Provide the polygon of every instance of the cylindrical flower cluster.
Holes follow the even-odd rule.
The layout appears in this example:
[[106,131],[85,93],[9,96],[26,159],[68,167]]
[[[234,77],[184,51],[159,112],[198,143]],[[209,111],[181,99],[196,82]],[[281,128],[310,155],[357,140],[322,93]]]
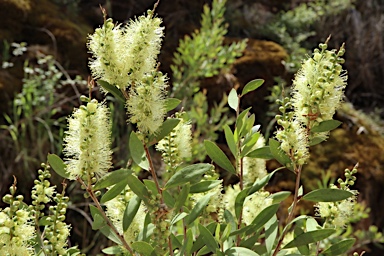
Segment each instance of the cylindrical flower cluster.
[[331,120],[342,99],[346,85],[347,76],[341,65],[345,61],[342,57],[345,52],[343,45],[337,53],[336,50],[327,50],[327,44],[320,44],[320,49],[315,49],[312,57],[304,62],[301,69],[297,74],[293,83],[293,98],[292,102],[296,119],[310,128],[322,121]]
[[112,165],[111,160],[112,151],[111,150],[111,125],[109,121],[109,111],[106,106],[93,100],[86,105],[75,110],[71,118],[69,118],[68,130],[64,139],[64,152],[67,162],[67,171],[70,175],[70,179],[74,180],[78,177],[90,177],[92,178],[96,175],[103,176]]

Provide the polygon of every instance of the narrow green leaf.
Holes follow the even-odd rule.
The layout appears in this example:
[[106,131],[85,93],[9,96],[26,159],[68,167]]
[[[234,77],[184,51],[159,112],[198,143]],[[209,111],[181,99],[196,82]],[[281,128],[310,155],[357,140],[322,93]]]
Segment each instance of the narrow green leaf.
[[313,127],[312,126],[311,132],[327,132],[336,128],[342,124],[342,122],[335,120],[328,120],[320,122],[317,126]]
[[170,111],[176,108],[181,102],[182,101],[176,98],[166,98],[165,101],[165,108],[166,112]]
[[310,192],[303,196],[302,199],[317,202],[334,202],[343,200],[348,198],[354,195],[352,192],[344,190],[338,189],[334,189],[327,188],[323,189],[318,189]]
[[252,223],[255,227],[254,230],[257,230],[265,225],[276,213],[279,207],[279,204],[273,204],[263,209],[255,218]]
[[113,171],[108,173],[99,179],[95,185],[94,186],[94,190],[100,190],[100,189],[112,186],[124,180],[126,180],[129,175],[132,174],[132,171],[128,169],[118,169],[120,170]]
[[186,183],[182,188],[177,199],[175,203],[174,210],[174,212],[178,212],[184,205],[188,197],[190,189],[190,184],[188,183]]
[[204,141],[205,148],[209,157],[218,165],[229,172],[236,175],[236,171],[234,167],[228,158],[220,148],[214,143],[208,140]]
[[240,155],[241,157],[245,157],[252,149],[254,147],[260,136],[260,133],[256,132],[258,133],[253,133],[252,135],[248,136],[249,137],[245,139],[243,145],[244,145]]
[[180,122],[180,119],[176,118],[169,118],[165,120],[159,129],[159,133],[156,136],[156,141],[159,141],[169,134]]
[[345,253],[352,247],[356,240],[355,238],[349,238],[335,243],[327,249],[321,253],[323,254],[321,255],[327,255],[331,256],[344,254]]
[[193,233],[191,229],[188,229],[187,232],[187,236],[186,240],[183,241],[183,246],[180,251],[180,254],[178,255],[192,255],[192,250],[194,243],[193,237]]
[[280,147],[280,142],[277,142],[279,141],[273,139],[269,139],[269,144],[271,152],[274,158],[281,164],[291,170],[292,170],[292,164],[290,159],[286,154]]
[[278,229],[278,221],[276,215],[273,215],[271,219],[265,224],[265,243],[268,254],[270,254],[274,246],[275,241],[277,237]]
[[201,193],[206,192],[214,188],[223,182],[221,181],[223,180],[204,180],[206,181],[201,181],[191,186],[190,191],[190,193]]
[[238,219],[243,209],[243,205],[246,197],[247,197],[249,189],[244,189],[236,196],[235,203],[235,214],[237,219]]
[[123,191],[127,184],[125,180],[122,180],[122,181],[116,184],[105,193],[100,200],[100,203],[103,204],[106,202],[111,200],[121,193],[121,191]]
[[244,87],[242,91],[241,96],[243,96],[248,93],[255,90],[261,86],[264,82],[264,80],[262,79],[256,79],[254,80],[253,80],[247,83]]
[[245,119],[247,118],[249,111],[252,108],[250,107],[242,111],[239,115],[236,120],[236,128],[238,131],[239,137],[240,135],[241,133],[242,135],[242,131],[246,129],[244,129]]
[[262,188],[268,183],[270,179],[279,169],[277,169],[272,172],[268,174],[264,177],[261,179],[257,178],[257,179],[252,186],[253,187],[250,187],[248,195],[250,195],[258,191]]
[[102,227],[100,230],[101,233],[103,234],[109,239],[117,244],[122,245],[122,243],[118,236],[118,235],[115,234],[110,227],[106,225],[107,226]]
[[252,158],[257,158],[266,159],[268,160],[273,158],[273,156],[270,150],[270,148],[269,146],[265,146],[256,149],[248,153],[246,156]]
[[310,139],[309,146],[313,146],[319,144],[327,139],[327,136],[317,136],[313,137]]
[[289,191],[281,191],[277,192],[269,196],[271,199],[272,197],[272,204],[279,203],[286,199],[287,198],[291,195],[291,192]]
[[[309,249],[309,245],[307,244],[299,246],[297,248],[302,255],[307,255],[311,254],[308,252],[310,251]],[[304,233],[304,231],[301,227],[297,226],[295,226],[294,229],[294,237],[296,237]]]
[[[191,253],[195,252],[199,250],[199,254],[201,250],[200,250],[205,244],[205,242],[203,236],[198,236],[198,237],[194,243],[191,249]],[[214,232],[217,224],[216,222],[212,222],[205,226],[212,234]],[[180,254],[183,255],[193,255],[191,254]],[[209,253],[209,250],[205,247],[208,251],[207,253]],[[192,229],[187,229],[190,230]]]
[[170,188],[185,184],[185,183],[193,181],[199,180],[203,177],[201,176],[208,171],[213,168],[213,166],[209,164],[203,163],[198,163],[200,164],[195,164],[185,167],[179,171],[174,174],[168,181],[165,186],[165,188]]
[[126,102],[126,100],[121,91],[114,86],[103,80],[98,79],[97,82],[105,91],[109,92],[117,99],[124,103]]
[[225,251],[225,255],[228,256],[240,256],[238,255],[245,256],[260,256],[257,253],[247,248],[243,247],[232,247]]
[[328,237],[337,231],[334,229],[319,229],[321,230],[310,231],[297,236],[292,241],[287,244],[284,248],[291,248],[306,245],[320,241]]
[[136,195],[130,199],[130,200],[124,212],[123,219],[123,230],[124,232],[128,229],[134,218],[141,204],[141,199]]
[[189,215],[185,212],[180,212],[182,213],[179,213],[172,219],[170,225],[171,223],[171,226],[178,222],[179,221],[183,219],[187,216]]
[[203,237],[206,245],[209,249],[211,252],[215,252],[218,247],[218,245],[215,239],[210,231],[205,227],[199,223],[198,224],[198,228],[200,233]]
[[93,230],[97,230],[105,226],[106,225],[108,224],[106,222],[101,215],[97,214],[95,214],[93,219],[92,228]]
[[236,157],[237,155],[237,148],[233,133],[232,132],[229,126],[227,124],[225,125],[224,126],[224,131],[227,144],[232,154]]
[[132,158],[135,163],[140,167],[146,170],[149,170],[149,163],[147,158],[146,157],[144,148],[143,143],[138,137],[135,132],[131,132],[129,140],[129,147]]
[[145,202],[148,202],[149,197],[149,193],[147,189],[143,183],[135,176],[131,174],[127,179],[127,182],[130,188],[139,198]]
[[106,248],[102,249],[102,252],[108,255],[112,255],[123,254],[125,252],[122,248],[121,246],[113,246]]
[[133,242],[132,245],[131,245],[134,250],[140,254],[144,255],[145,256],[151,256],[154,251],[154,249],[149,243],[142,241],[135,241],[137,242]]
[[237,111],[238,106],[239,104],[239,100],[236,90],[233,88],[230,92],[228,96],[228,103],[231,108],[236,111]]
[[189,225],[193,223],[197,217],[199,217],[201,213],[207,205],[212,195],[213,194],[207,194],[199,200],[191,211],[189,215],[186,219],[187,225]]
[[48,160],[49,164],[56,173],[62,177],[68,179],[69,177],[69,173],[66,172],[66,166],[62,159],[58,156],[54,154],[48,154]]

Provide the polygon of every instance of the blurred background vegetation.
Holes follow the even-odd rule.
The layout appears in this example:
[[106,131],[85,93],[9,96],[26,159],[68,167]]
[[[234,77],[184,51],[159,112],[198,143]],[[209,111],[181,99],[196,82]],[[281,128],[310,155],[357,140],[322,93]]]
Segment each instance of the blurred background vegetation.
[[[212,13],[212,18],[220,20],[221,32],[213,37],[211,47],[200,47],[211,35],[200,24],[204,4],[212,5],[210,0],[161,0],[156,12],[164,20],[165,38],[160,57],[160,70],[169,74],[171,87],[170,94],[183,99],[183,106],[194,125],[194,155],[192,161],[203,161],[207,155],[201,150],[201,140],[208,139],[223,143],[222,124],[231,124],[233,119],[226,106],[226,96],[232,87],[242,87],[251,79],[261,78],[266,81],[261,89],[246,96],[241,104],[244,109],[252,105],[265,136],[272,136],[274,130],[275,100],[289,93],[288,87],[303,58],[331,34],[330,48],[337,48],[345,41],[347,50],[345,67],[348,71],[348,83],[345,103],[335,118],[343,121],[343,126],[335,131],[327,142],[313,148],[311,162],[305,168],[303,182],[308,189],[316,188],[343,174],[345,168],[352,168],[358,161],[360,165],[356,189],[360,190],[359,203],[369,209],[358,213],[366,218],[354,225],[359,242],[356,248],[367,251],[367,255],[380,255],[383,251],[372,243],[383,242],[382,238],[375,237],[371,225],[377,226],[379,231],[383,231],[384,219],[381,208],[384,203],[384,129],[383,125],[384,111],[384,0],[227,0],[225,13]],[[0,0],[0,117],[0,195],[4,195],[13,181],[12,175],[17,176],[20,192],[28,198],[36,172],[41,162],[45,162],[47,153],[61,154],[61,144],[67,115],[80,104],[79,95],[88,94],[87,81],[88,77],[86,41],[87,35],[104,22],[99,6],[103,6],[114,20],[124,22],[153,7],[155,0]],[[78,186],[71,183],[67,190],[71,199],[67,220],[72,224],[72,245],[78,244],[86,254],[94,255],[109,242],[90,229],[87,202]],[[129,158],[127,143],[131,127],[126,125],[124,106],[108,96],[107,101],[113,109],[113,138],[115,167],[125,166]],[[270,183],[269,190],[293,189],[293,178],[280,174]],[[193,33],[190,38],[202,37],[188,50],[177,49],[181,39]],[[237,53],[244,39],[248,40],[242,57]],[[220,173],[227,185],[233,182],[233,178],[224,173]],[[102,99],[97,87],[92,90],[93,97]],[[59,186],[62,181],[59,177],[54,177],[54,183]],[[269,161],[268,166],[272,170],[277,164]]]

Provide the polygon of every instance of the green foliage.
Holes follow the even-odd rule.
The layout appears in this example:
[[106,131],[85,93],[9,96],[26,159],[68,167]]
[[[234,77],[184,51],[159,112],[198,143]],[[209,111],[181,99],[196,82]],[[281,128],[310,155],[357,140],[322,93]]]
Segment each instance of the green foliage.
[[[248,83],[240,93],[233,88],[223,102],[213,107],[209,116],[205,94],[190,87],[196,107],[175,113],[173,117],[162,121],[159,130],[151,134],[141,132],[139,127],[130,132],[127,140],[130,153],[127,168],[98,173],[90,170],[96,166],[113,164],[111,159],[94,158],[74,170],[69,168],[70,161],[64,161],[55,154],[48,154],[48,161],[56,173],[79,183],[85,197],[90,199],[89,210],[92,220],[91,226],[115,244],[101,250],[108,255],[223,255],[261,255],[265,256],[288,255],[337,255],[349,253],[364,242],[383,242],[383,236],[373,227],[366,233],[351,232],[355,204],[357,191],[349,189],[356,181],[357,166],[351,170],[345,169],[345,180],[339,178],[336,185],[326,176],[320,189],[307,191],[300,179],[308,156],[304,154],[294,154],[295,147],[302,142],[306,150],[310,145],[310,140],[320,133],[326,133],[340,125],[331,115],[327,120],[318,121],[322,113],[315,116],[312,109],[293,109],[295,102],[289,98],[282,99],[279,109],[283,114],[277,119],[285,134],[269,139],[267,146],[251,108],[241,109],[242,96],[258,89],[265,82],[259,78]],[[40,170],[32,192],[32,206],[23,203],[23,196],[16,196],[16,181],[10,188],[10,193],[2,199],[9,207],[0,210],[0,236],[9,239],[0,243],[0,249],[8,250],[14,246],[47,255],[77,255],[81,252],[75,248],[68,248],[66,241],[70,229],[64,222],[69,199],[64,193],[58,194],[50,184],[48,166],[44,165],[44,171]],[[225,1],[215,1],[212,10],[205,8],[202,23],[203,28],[212,30],[210,34],[223,36],[222,19]],[[296,179],[293,194],[289,191],[268,192],[264,189],[273,176],[285,169],[292,171]],[[74,133],[66,136],[83,136],[92,128],[88,117],[96,115],[98,108],[94,100],[86,99],[88,105],[79,107],[85,117]],[[303,199],[316,202],[316,218],[302,214],[297,215],[298,205]],[[91,135],[70,147],[66,151],[104,146],[93,140],[96,136]],[[132,100],[123,90],[118,90],[109,83],[98,81],[101,86],[121,101]],[[223,182],[212,162],[236,179],[236,183],[223,188]],[[211,75],[227,62],[206,61],[208,74],[198,74],[199,78]],[[192,159],[198,163],[188,164],[188,156],[182,157],[175,152],[179,148],[187,148],[194,143]],[[228,152],[216,144],[217,131],[223,128]],[[265,159],[272,158],[283,166],[267,174]],[[293,117],[300,118],[299,111],[305,111],[306,123],[292,128]],[[178,107],[179,100],[172,98],[164,101],[167,112]],[[196,127],[193,135],[182,130],[192,128],[185,124],[185,116],[191,118]],[[223,113],[235,111],[235,124],[230,127]],[[192,39],[187,39],[184,43],[195,47],[202,52],[193,42],[200,38],[197,32]],[[134,92],[141,97],[150,95],[147,86]],[[196,72],[198,64],[186,67],[181,73]],[[93,154],[91,150],[84,150],[73,158],[79,161],[81,155]],[[162,163],[166,163],[170,167],[166,175],[160,172]],[[191,53],[189,46],[178,52],[183,55]],[[34,97],[27,103],[32,106],[41,99]],[[137,173],[138,169],[152,178],[146,179]],[[43,212],[49,202],[49,216],[45,217]],[[288,215],[284,222],[279,212],[286,211]],[[142,111],[147,102],[142,102],[136,111]],[[317,95],[306,95],[319,101],[323,98]],[[129,25],[140,27],[140,19]],[[109,130],[105,129],[100,135],[109,136]],[[219,18],[219,24],[213,23],[213,17]],[[366,212],[362,209],[360,218],[366,217]],[[207,154],[212,163],[205,163]],[[291,195],[293,199],[291,205],[287,207]],[[149,117],[144,113],[142,123]],[[181,76],[187,84],[189,78]],[[291,144],[283,144],[288,138]],[[26,232],[20,232],[19,227],[24,228]],[[153,17],[149,11],[148,21]],[[156,150],[163,152],[156,155]],[[297,128],[302,130],[298,135]]]
[[180,40],[179,46],[173,60],[174,64],[171,66],[173,77],[173,86],[171,96],[177,98],[186,100],[184,107],[189,108],[191,103],[190,97],[199,90],[199,80],[217,75],[223,70],[228,69],[237,57],[241,56],[246,46],[246,40],[228,45],[224,45],[224,37],[227,32],[224,16],[226,0],[214,0],[211,9],[205,4],[201,22],[201,28],[190,36],[186,36],[183,40]]

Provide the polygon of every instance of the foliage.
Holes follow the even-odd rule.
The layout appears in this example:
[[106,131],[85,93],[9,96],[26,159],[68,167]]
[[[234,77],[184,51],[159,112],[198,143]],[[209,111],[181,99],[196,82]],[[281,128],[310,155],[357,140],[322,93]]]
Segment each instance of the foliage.
[[294,72],[299,68],[302,60],[308,53],[308,46],[305,44],[308,39],[316,34],[314,27],[315,24],[325,18],[325,17],[334,16],[347,9],[353,7],[354,0],[339,0],[335,1],[319,0],[306,2],[300,4],[294,8],[287,11],[282,11],[267,28],[268,33],[275,35],[278,42],[282,44],[286,50],[290,53],[290,59],[285,64],[287,70]]
[[[214,122],[223,126],[228,155],[213,141],[205,139],[201,144],[212,162],[188,163],[192,155],[192,126],[185,112],[180,111],[165,120],[165,112],[173,111],[182,100],[165,97],[166,80],[164,75],[157,71],[157,56],[162,40],[161,20],[153,15],[153,10],[126,25],[114,25],[113,20],[105,18],[103,26],[90,36],[88,46],[94,55],[90,66],[103,91],[126,103],[127,120],[136,126],[129,135],[128,145],[131,159],[125,168],[114,170],[110,150],[112,128],[108,106],[90,97],[80,96],[85,104],[74,110],[64,137],[64,161],[56,154],[48,154],[48,163],[61,178],[77,181],[82,187],[84,196],[94,202],[88,206],[92,219],[92,228],[106,236],[115,245],[102,249],[103,253],[111,255],[264,255],[339,255],[352,252],[356,240],[345,229],[354,219],[357,191],[350,188],[355,184],[358,166],[345,170],[345,180],[339,179],[337,184],[324,180],[321,188],[310,191],[301,182],[302,167],[309,161],[310,147],[325,140],[330,132],[341,124],[332,118],[340,103],[346,83],[346,74],[342,67],[344,46],[337,50],[328,50],[327,42],[321,44],[303,64],[294,81],[292,96],[278,100],[280,115],[275,116],[279,128],[274,137],[265,140],[251,108],[241,109],[241,100],[245,95],[258,89],[265,81],[261,79],[252,80],[240,91],[233,88],[226,99],[230,109],[235,112],[235,123],[232,128],[219,120],[225,109],[223,103],[215,108]],[[10,188],[10,193],[2,199],[10,206],[0,210],[0,249],[11,255],[21,252],[26,255],[79,255],[81,251],[66,244],[70,228],[64,221],[69,199],[63,192],[58,194],[48,180],[50,176],[49,165],[43,165],[44,170],[39,170],[32,193],[32,205],[23,204],[23,197],[16,194],[16,181]],[[268,192],[264,188],[276,173],[291,171],[295,176],[294,195],[289,191]],[[201,112],[191,112],[200,123],[208,121],[205,94],[197,93],[194,98],[204,107]],[[317,217],[298,213],[298,204],[304,201],[315,202]],[[239,183],[224,187],[216,166],[236,177]],[[355,237],[382,243],[382,235],[373,228],[369,232]],[[153,153],[160,150],[167,174],[161,176]],[[266,159],[276,159],[282,166],[269,173],[266,172]],[[137,170],[147,173],[152,179],[139,179]],[[124,65],[117,56],[126,53],[125,59],[130,66]],[[196,130],[201,134],[211,134],[212,130]],[[278,212],[287,212],[288,217],[284,220]],[[139,51],[150,44],[152,51]],[[119,74],[127,75],[127,80],[121,80]],[[132,35],[126,31],[140,31]]]
[[[65,91],[69,87],[75,88],[75,92],[79,93],[74,86],[77,84],[84,84],[84,81],[79,77],[72,79],[52,56],[41,54],[37,56],[36,62],[27,60],[24,64],[24,75],[22,88],[21,92],[16,95],[13,101],[11,114],[3,114],[7,124],[1,126],[3,131],[11,135],[12,140],[9,144],[10,150],[18,154],[15,158],[16,162],[22,162],[24,169],[33,168],[45,159],[47,151],[43,149],[49,147],[49,151],[59,153],[61,150],[63,132],[65,125],[65,117],[58,118],[57,114],[62,110],[64,105],[78,97],[78,94],[73,98],[66,98],[61,91]],[[11,43],[13,56],[20,56],[27,50],[26,43]],[[7,58],[3,59],[3,68],[13,67],[13,63]]]

